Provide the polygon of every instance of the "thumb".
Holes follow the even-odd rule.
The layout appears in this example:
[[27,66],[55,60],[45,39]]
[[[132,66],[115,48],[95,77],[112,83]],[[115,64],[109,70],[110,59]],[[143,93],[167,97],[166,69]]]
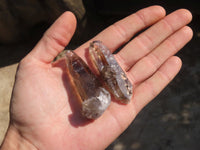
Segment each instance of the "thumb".
[[54,23],[44,34],[42,38],[34,48],[29,54],[28,56],[33,57],[39,61],[45,63],[51,63],[56,56],[64,49],[71,39],[75,31],[76,25],[76,19],[72,12],[66,12],[62,14]]

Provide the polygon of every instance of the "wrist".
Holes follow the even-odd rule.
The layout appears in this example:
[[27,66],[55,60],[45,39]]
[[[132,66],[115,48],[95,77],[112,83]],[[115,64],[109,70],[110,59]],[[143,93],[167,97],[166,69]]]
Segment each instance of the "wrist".
[[37,148],[24,138],[21,136],[19,132],[14,126],[10,125],[7,131],[6,135],[2,144],[0,148],[0,150],[37,150]]

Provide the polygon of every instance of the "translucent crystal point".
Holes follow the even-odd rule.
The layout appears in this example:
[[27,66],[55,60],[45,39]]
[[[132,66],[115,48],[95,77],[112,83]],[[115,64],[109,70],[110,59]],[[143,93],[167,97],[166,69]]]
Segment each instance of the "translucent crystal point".
[[132,96],[132,90],[133,90],[131,82],[130,82],[125,73],[117,62],[115,58],[107,47],[100,41],[93,41],[90,45],[89,49],[89,53],[92,61],[96,69],[98,70],[99,76],[105,83],[109,91],[113,94],[116,99],[121,101],[123,103],[128,103],[130,100]]
[[99,80],[90,70],[84,61],[77,55],[73,52],[68,50],[67,52],[66,50],[66,61],[68,69],[72,79],[78,95],[80,96],[82,103],[82,114],[86,117],[90,119],[95,119],[102,115],[109,105],[110,105],[111,99],[110,93],[104,88]]

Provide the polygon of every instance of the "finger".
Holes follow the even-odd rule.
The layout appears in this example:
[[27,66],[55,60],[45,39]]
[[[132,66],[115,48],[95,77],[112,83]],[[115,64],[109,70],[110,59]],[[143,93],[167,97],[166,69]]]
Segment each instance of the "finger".
[[134,84],[137,84],[150,77],[166,60],[170,57],[177,53],[187,42],[191,40],[193,33],[190,27],[185,26],[176,32],[168,38],[160,45],[153,51],[149,54],[136,63],[129,71],[128,73],[129,73],[130,78]]
[[88,47],[89,43],[94,40],[98,40],[103,41],[103,42],[112,52],[122,45],[123,44],[132,38],[132,36],[142,29],[151,25],[159,20],[165,16],[165,11],[162,7],[158,6],[150,6],[152,7],[145,8],[121,20],[112,25],[104,30],[92,39],[84,44],[80,47],[77,49],[77,53],[81,55],[85,52],[83,50]]
[[136,63],[139,59],[146,55],[150,52],[156,47],[164,40],[173,33],[187,24],[191,21],[192,17],[191,13],[187,10],[183,9],[180,9],[170,14],[164,18],[134,39],[130,42],[119,52],[117,56],[120,60],[122,63],[122,67],[126,70],[130,69],[130,67]]
[[[134,106],[135,106],[136,113],[137,113],[147,104],[161,92],[164,88],[176,75],[179,71],[181,67],[182,63],[179,57],[175,56],[172,56],[166,61],[154,75],[142,83],[136,88],[134,92],[135,94],[134,100],[132,101]],[[144,93],[145,91],[145,95]]]
[[61,52],[69,42],[74,33],[76,26],[76,20],[74,15],[70,12],[66,12],[60,16],[55,22],[45,33],[42,38],[39,42],[30,53],[31,54],[27,56],[31,56],[40,61],[46,63],[50,63],[57,55],[57,54]]

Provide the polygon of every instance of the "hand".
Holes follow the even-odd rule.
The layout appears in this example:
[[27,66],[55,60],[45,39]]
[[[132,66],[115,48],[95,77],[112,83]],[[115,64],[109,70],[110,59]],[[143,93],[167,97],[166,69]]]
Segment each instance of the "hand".
[[[51,63],[60,51],[61,52],[69,42],[75,30],[76,23],[74,15],[69,12],[65,12],[46,32],[43,37],[31,52],[20,62],[17,73],[11,101],[10,118],[10,125],[2,149],[11,143],[14,135],[22,142],[17,144],[22,147],[25,145],[31,149],[46,150],[87,149],[104,149],[118,136],[124,131],[133,120],[142,108],[158,95],[162,90],[174,77],[179,71],[181,67],[181,59],[174,55],[192,38],[192,30],[186,25],[190,22],[192,17],[189,11],[182,9],[165,16],[165,10],[158,6],[153,6],[141,10],[112,25],[100,33],[91,40],[100,40],[113,52],[119,47],[126,43],[122,50],[115,55],[117,60],[121,66],[126,72],[134,87],[134,95],[131,101],[128,105],[121,105],[113,101],[110,106],[100,118],[94,121],[89,121],[78,115],[76,108],[76,101],[70,91],[70,85],[65,77],[65,66],[61,60],[55,63]],[[74,51],[85,60],[84,50],[88,47],[90,40],[84,44]],[[136,33],[148,27],[149,28],[130,41],[129,41]]]

